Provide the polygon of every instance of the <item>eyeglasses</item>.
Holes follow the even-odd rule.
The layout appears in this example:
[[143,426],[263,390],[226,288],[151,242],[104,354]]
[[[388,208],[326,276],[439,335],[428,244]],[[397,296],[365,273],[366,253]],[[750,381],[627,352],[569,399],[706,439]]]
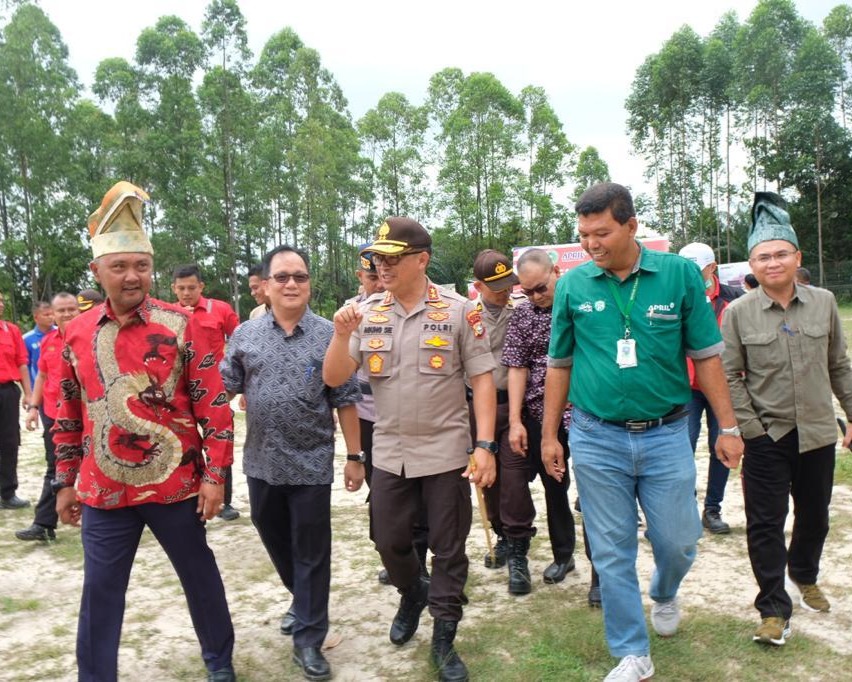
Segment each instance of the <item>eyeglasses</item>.
[[796,254],[796,250],[791,251],[783,250],[772,254],[761,254],[752,259],[756,262],[762,265],[769,264],[772,260],[776,260],[780,262],[788,259]]
[[373,264],[377,266],[382,265],[390,267],[393,267],[399,264],[403,257],[417,254],[423,251],[413,251],[405,254],[397,255],[386,255],[377,253],[373,253]]
[[304,284],[308,282],[310,278],[309,274],[305,273],[277,273],[269,277],[280,284],[285,285],[289,282],[291,278],[298,284]]
[[545,282],[530,289],[521,288],[521,292],[528,297],[535,295],[541,295],[545,294],[548,290],[549,286],[549,282]]

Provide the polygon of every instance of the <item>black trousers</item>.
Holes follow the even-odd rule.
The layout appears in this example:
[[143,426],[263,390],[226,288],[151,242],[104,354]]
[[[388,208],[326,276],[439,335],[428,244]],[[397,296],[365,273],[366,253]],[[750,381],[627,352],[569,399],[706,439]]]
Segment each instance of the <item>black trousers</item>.
[[56,512],[56,496],[51,487],[51,483],[55,477],[56,462],[55,457],[55,447],[51,430],[55,421],[49,417],[41,409],[40,414],[44,429],[43,436],[45,448],[46,469],[43,482],[43,488],[35,509],[34,523],[47,528],[55,529],[58,521],[58,516]]
[[[373,466],[372,459],[374,422],[359,418],[361,448],[365,455],[365,481],[371,489]],[[414,527],[413,538],[413,544],[421,562],[425,564],[428,547],[428,523],[425,505],[421,509]],[[375,542],[372,519],[370,514],[369,527],[369,538]],[[371,494],[368,494],[367,503],[371,503]]]
[[[497,405],[495,425],[495,439],[499,447],[496,457],[497,471],[497,478],[493,486],[483,489],[489,520],[496,535],[514,538],[534,537],[536,530],[533,524],[536,513],[529,486],[529,463],[526,458],[515,454],[511,449],[509,441],[509,406],[507,402]],[[472,439],[476,437],[476,427],[472,405],[469,405]]]
[[233,474],[232,467],[228,466],[225,470],[224,493],[224,502],[226,505],[230,505],[232,501],[233,489]]
[[463,590],[468,574],[468,559],[465,552],[465,543],[471,527],[472,513],[469,481],[461,476],[463,468],[429,476],[406,478],[376,468],[373,472],[371,512],[376,547],[388,572],[391,583],[397,588],[404,589],[413,585],[420,575],[420,563],[412,542],[415,524],[424,505],[427,512],[428,526],[428,545],[433,554],[431,580],[429,590],[429,611],[434,618],[458,622],[462,618]]
[[80,682],[111,682],[117,680],[117,658],[129,578],[143,528],[147,525],[167,554],[182,584],[195,631],[201,645],[203,659],[208,672],[230,667],[234,641],[234,633],[221,577],[213,554],[206,541],[205,528],[196,511],[197,501],[195,497],[173,504],[149,504],[105,510],[82,505],[82,541],[84,552],[84,583],[78,625],[77,646],[78,678]]
[[285,588],[293,594],[292,609],[296,617],[293,633],[293,644],[299,647],[321,647],[329,628],[328,610],[331,568],[331,485],[272,485],[260,479],[247,477],[252,520]]
[[541,422],[526,414],[523,422],[527,430],[528,448],[527,458],[529,465],[529,480],[532,481],[538,475],[544,487],[549,537],[555,563],[565,563],[574,555],[576,541],[576,533],[568,496],[570,484],[570,468],[568,461],[570,454],[566,432],[561,424],[559,428],[558,438],[564,449],[566,464],[565,474],[561,483],[548,475],[541,458]]
[[5,500],[12,498],[15,494],[18,486],[17,472],[18,454],[20,443],[20,390],[16,384],[12,382],[0,384],[0,497]]
[[[821,555],[829,527],[829,506],[831,498],[835,460],[835,444],[799,453],[798,433],[795,429],[776,442],[767,435],[745,441],[745,453],[742,470],[749,556],[754,574],[760,589],[754,605],[763,617],[777,616],[788,619],[792,612],[792,602],[784,587],[785,571],[789,571],[790,578],[798,583],[813,584],[817,582]],[[794,521],[789,551],[786,546],[784,528],[790,495],[794,504]]]

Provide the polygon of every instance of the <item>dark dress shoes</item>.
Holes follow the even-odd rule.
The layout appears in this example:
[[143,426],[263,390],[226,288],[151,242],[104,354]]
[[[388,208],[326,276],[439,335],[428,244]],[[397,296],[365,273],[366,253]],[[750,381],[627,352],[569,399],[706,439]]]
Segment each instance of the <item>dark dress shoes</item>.
[[291,607],[287,611],[282,618],[280,626],[280,630],[282,634],[288,636],[292,635],[293,630],[296,622],[296,616]]
[[38,524],[34,523],[30,527],[15,532],[15,536],[19,539],[25,541],[37,541],[48,542],[56,539],[55,530]]
[[226,504],[222,509],[217,515],[217,517],[223,520],[228,521],[232,521],[238,519],[240,516],[240,512],[232,507],[230,504]]
[[565,562],[555,562],[549,565],[545,570],[543,574],[544,583],[553,584],[561,582],[567,574],[575,569],[575,562],[573,556]]
[[18,509],[25,508],[30,506],[30,501],[14,496],[0,500],[0,508],[5,509]]
[[729,524],[722,520],[720,512],[716,511],[705,510],[702,517],[702,523],[703,527],[713,534],[727,534],[731,531]]
[[209,682],[236,682],[236,676],[233,668],[229,666],[229,667],[209,672],[207,678]]
[[322,654],[320,647],[294,647],[292,661],[302,669],[305,678],[312,681],[327,680],[331,678],[331,668],[328,662]]

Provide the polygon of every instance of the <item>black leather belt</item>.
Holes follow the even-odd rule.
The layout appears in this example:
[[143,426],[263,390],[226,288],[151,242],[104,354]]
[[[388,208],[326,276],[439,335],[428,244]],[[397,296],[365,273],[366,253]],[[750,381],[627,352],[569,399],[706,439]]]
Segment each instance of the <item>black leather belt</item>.
[[[496,394],[497,404],[504,404],[508,403],[509,399],[509,395],[507,390],[497,389]],[[466,399],[470,402],[473,398],[473,393],[471,388],[466,387]]]
[[659,419],[643,420],[629,420],[621,421],[601,420],[605,423],[621,427],[630,432],[644,432],[650,429],[676,421],[685,417],[690,413],[683,406],[679,406]]
[[372,395],[372,390],[369,382],[360,382],[360,388],[362,395]]

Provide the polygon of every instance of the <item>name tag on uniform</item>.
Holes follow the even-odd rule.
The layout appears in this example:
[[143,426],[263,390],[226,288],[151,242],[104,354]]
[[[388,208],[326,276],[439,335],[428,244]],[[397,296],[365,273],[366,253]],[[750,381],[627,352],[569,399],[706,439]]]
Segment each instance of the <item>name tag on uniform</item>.
[[635,339],[621,339],[617,341],[617,363],[619,368],[628,368],[637,366],[636,345]]

